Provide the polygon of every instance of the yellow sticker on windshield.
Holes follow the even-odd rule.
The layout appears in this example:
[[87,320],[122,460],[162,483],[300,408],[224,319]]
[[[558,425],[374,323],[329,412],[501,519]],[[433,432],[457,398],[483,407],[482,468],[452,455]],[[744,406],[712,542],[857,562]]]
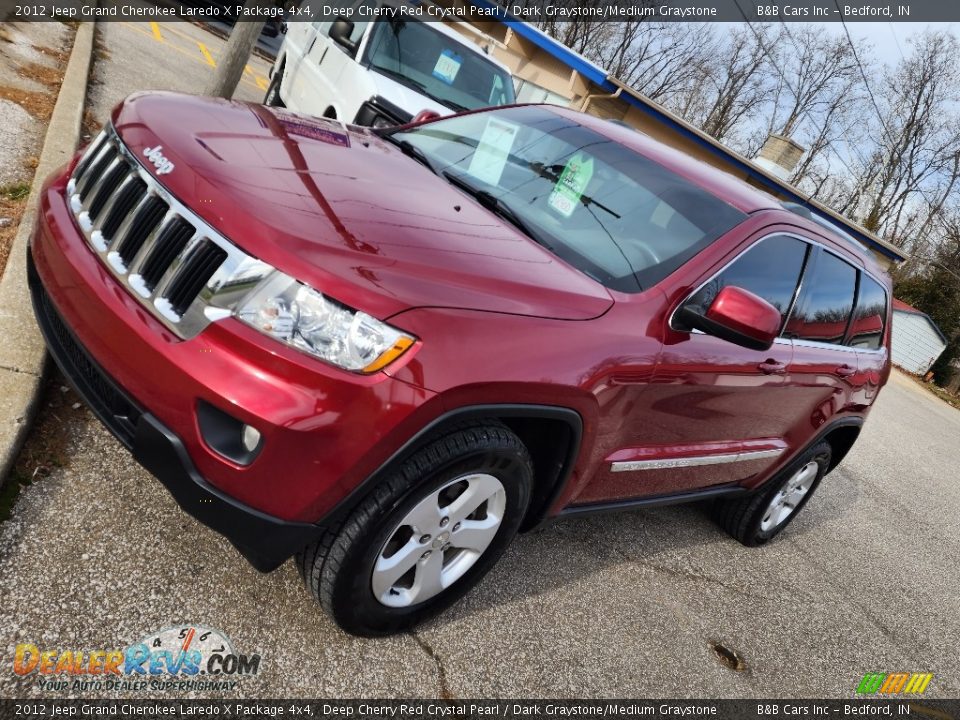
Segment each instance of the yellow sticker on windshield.
[[583,194],[592,177],[593,171],[593,157],[584,158],[579,152],[569,160],[556,183],[548,199],[548,205],[554,210],[566,218],[570,217],[580,202]]

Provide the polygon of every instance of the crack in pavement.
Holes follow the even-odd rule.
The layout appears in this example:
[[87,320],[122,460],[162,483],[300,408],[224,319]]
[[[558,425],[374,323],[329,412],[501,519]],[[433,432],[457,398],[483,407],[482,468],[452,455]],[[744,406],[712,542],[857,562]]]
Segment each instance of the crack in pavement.
[[[626,562],[658,572],[682,580],[701,581],[717,585],[726,590],[748,597],[754,597],[776,602],[780,598],[755,591],[751,589],[728,583],[718,578],[702,574],[692,570],[681,568],[675,568],[650,562],[642,556],[634,556],[625,552],[620,548],[614,545],[606,548],[611,554]],[[810,599],[795,589],[788,589],[787,593],[799,595],[803,599]],[[571,537],[576,541],[586,544],[587,538],[576,535]]]
[[408,634],[417,644],[433,661],[437,669],[440,692],[440,698],[444,700],[452,700],[456,699],[448,685],[446,671],[441,658],[433,648],[431,644],[419,636],[415,630],[411,630]]
[[18,368],[12,366],[0,365],[0,371],[6,371],[11,372],[17,374],[22,374],[31,376],[32,377],[39,378],[42,376],[40,374]]

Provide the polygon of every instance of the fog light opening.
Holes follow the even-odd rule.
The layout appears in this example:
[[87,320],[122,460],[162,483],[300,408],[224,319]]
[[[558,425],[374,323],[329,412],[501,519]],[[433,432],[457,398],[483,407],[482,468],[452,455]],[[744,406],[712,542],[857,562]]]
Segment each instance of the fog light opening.
[[249,465],[256,459],[264,444],[262,433],[256,428],[200,399],[197,404],[197,415],[201,436],[208,447],[217,454],[233,462],[244,466]]
[[242,433],[242,443],[247,452],[254,453],[259,446],[261,439],[261,433],[255,428],[249,425],[244,425]]

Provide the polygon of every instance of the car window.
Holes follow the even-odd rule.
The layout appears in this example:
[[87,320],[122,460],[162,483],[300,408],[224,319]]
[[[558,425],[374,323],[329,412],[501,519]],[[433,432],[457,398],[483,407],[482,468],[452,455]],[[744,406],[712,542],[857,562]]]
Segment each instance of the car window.
[[811,271],[806,273],[796,308],[788,322],[785,335],[792,338],[841,345],[845,336],[849,319],[853,308],[857,274],[857,269],[838,257],[821,249]]
[[491,195],[512,212],[541,244],[582,272],[615,290],[637,293],[657,283],[747,217],[742,212],[652,160],[619,143],[543,106],[525,106],[452,117],[394,133],[393,138],[409,141],[429,158],[436,171]]
[[791,306],[804,265],[809,245],[801,240],[789,236],[780,235],[767,238],[754,245],[717,276],[700,289],[687,303],[704,315],[720,290],[727,286],[735,286],[746,290],[764,299],[780,311],[783,325]]
[[865,349],[879,349],[882,343],[885,321],[887,314],[887,294],[881,285],[865,274],[861,273],[860,282],[856,307],[851,325],[849,344],[854,347]]
[[476,47],[449,36],[429,22],[389,20],[377,23],[368,44],[365,61],[372,69],[433,99],[455,110],[477,109],[481,107],[510,104],[514,102],[513,85],[508,72],[494,63]]

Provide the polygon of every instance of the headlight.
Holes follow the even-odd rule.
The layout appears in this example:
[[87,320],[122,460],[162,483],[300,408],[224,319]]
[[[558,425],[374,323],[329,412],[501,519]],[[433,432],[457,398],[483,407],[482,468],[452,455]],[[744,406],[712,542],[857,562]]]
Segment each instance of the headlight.
[[242,302],[235,314],[242,321],[262,332],[284,343],[346,370],[362,373],[373,373],[385,367],[402,355],[415,342],[414,338],[366,314],[347,307],[278,271]]

